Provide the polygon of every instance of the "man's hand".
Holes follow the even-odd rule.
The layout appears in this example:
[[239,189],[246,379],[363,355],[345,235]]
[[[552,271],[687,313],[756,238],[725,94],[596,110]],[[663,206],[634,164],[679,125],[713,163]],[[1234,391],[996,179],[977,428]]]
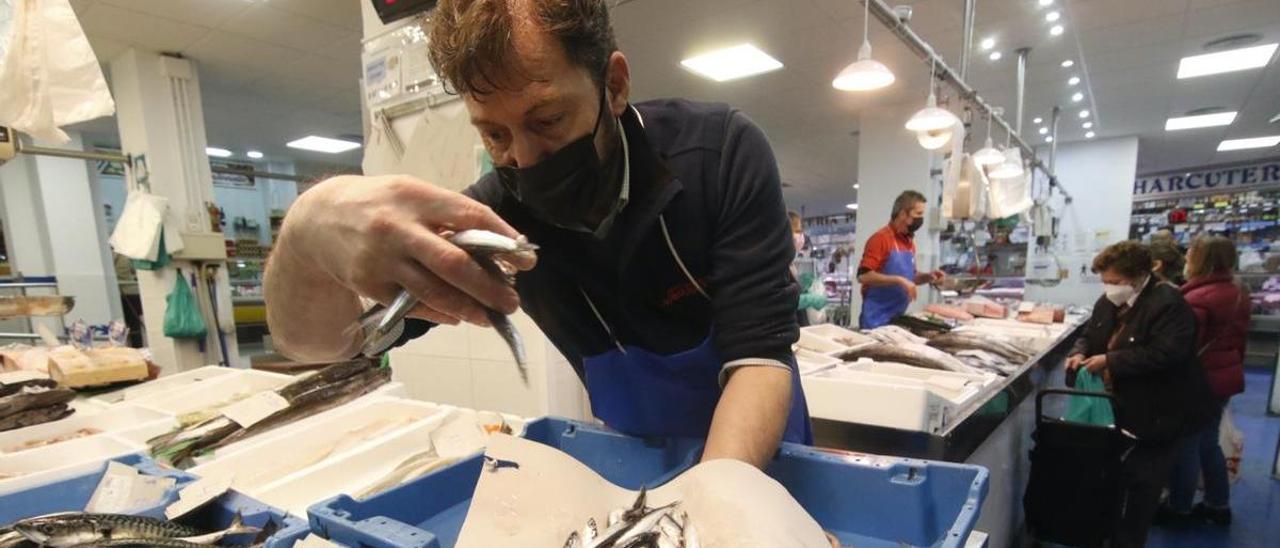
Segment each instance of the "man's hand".
[[945,272],[941,270],[934,270],[931,274],[932,278],[930,282],[932,284],[937,284],[943,282],[947,277]]
[[1085,368],[1090,372],[1096,374],[1106,368],[1107,362],[1106,354],[1098,354],[1090,357],[1084,360],[1080,365]]
[[915,301],[917,297],[917,286],[915,282],[904,277],[899,277],[899,284],[907,293],[910,301]]
[[[341,176],[326,180],[301,195],[288,213],[265,276],[269,322],[287,352],[314,358],[340,358],[334,354],[350,351],[354,344],[339,325],[350,325],[360,312],[356,294],[387,304],[404,288],[420,300],[412,315],[440,323],[455,324],[462,320],[487,326],[485,306],[510,314],[519,306],[516,291],[483,270],[466,252],[448,242],[441,233],[469,229],[485,229],[512,237],[519,235],[486,206],[463,195],[406,175],[375,177]],[[533,268],[532,259],[513,266],[523,269]]]
[[1077,369],[1085,359],[1085,356],[1082,354],[1075,354],[1068,357],[1066,361],[1066,369],[1069,371],[1073,371]]
[[702,460],[707,461],[722,458],[741,460],[762,469],[777,451],[790,413],[791,393],[791,371],[776,367],[747,365],[738,368],[731,373],[716,407]]

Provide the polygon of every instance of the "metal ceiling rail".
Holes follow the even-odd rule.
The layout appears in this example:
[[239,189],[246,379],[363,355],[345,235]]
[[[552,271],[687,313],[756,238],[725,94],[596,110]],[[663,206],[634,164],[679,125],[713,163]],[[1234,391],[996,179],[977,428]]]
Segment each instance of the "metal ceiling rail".
[[[24,145],[21,139],[15,139],[15,148],[16,152],[34,155],[66,158],[90,161],[101,161],[127,164],[131,162],[131,158],[125,154],[95,151],[86,151]],[[322,176],[301,175],[251,170],[244,170],[214,165],[210,165],[211,173],[246,175],[264,179],[288,180],[305,183],[320,180]]]
[[1038,169],[1049,178],[1051,187],[1055,187],[1069,199],[1071,195],[1057,183],[1056,176],[1048,166],[1036,156],[1035,151],[1008,122],[995,112],[995,108],[984,100],[970,85],[937,54],[932,46],[912,30],[906,23],[902,22],[890,7],[882,0],[859,0],[865,4],[869,2],[872,14],[927,64],[936,63],[936,73],[938,78],[958,91],[960,98],[985,113],[1009,135],[1011,141],[1021,148],[1032,169]]

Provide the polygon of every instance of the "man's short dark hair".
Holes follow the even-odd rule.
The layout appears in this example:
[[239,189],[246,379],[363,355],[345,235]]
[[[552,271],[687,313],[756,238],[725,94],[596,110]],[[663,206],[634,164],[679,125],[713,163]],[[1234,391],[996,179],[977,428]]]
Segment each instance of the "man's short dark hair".
[[907,190],[899,194],[894,201],[891,215],[891,219],[896,218],[901,211],[912,209],[918,203],[926,203],[926,198],[920,192],[912,190]]
[[1092,263],[1092,271],[1099,274],[1112,269],[1123,277],[1133,280],[1151,273],[1153,266],[1153,260],[1148,247],[1136,241],[1129,240],[1116,243],[1107,247],[1095,257]]
[[[520,11],[512,0],[440,0],[433,14],[429,39],[429,58],[451,91],[456,93],[484,95],[497,90],[509,90],[512,76],[523,77],[524,70],[516,54],[513,41]],[[539,30],[556,38],[564,49],[570,63],[585,68],[599,85],[603,80],[603,69],[611,54],[618,49],[605,0],[525,0]]]

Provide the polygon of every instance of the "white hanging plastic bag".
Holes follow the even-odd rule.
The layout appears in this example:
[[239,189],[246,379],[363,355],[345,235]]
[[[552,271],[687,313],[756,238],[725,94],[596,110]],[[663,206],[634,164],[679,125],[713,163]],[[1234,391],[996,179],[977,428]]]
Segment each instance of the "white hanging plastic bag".
[[1231,410],[1227,407],[1222,415],[1219,433],[1219,443],[1225,458],[1229,482],[1234,483],[1239,480],[1241,460],[1244,447],[1244,437],[1242,432],[1235,427]]
[[128,194],[124,208],[109,241],[114,251],[132,259],[155,261],[158,255],[161,230],[168,207],[166,198],[149,194],[140,190],[131,189]]
[[1033,203],[1030,197],[1030,170],[1025,170],[1022,174],[1013,177],[1003,178],[993,178],[990,182],[990,213],[993,218],[1002,218],[1017,215],[1031,208]]
[[114,104],[97,60],[68,0],[9,0],[13,6],[7,46],[0,61],[0,125],[6,125],[40,139],[63,144],[70,139],[59,127],[114,114]]

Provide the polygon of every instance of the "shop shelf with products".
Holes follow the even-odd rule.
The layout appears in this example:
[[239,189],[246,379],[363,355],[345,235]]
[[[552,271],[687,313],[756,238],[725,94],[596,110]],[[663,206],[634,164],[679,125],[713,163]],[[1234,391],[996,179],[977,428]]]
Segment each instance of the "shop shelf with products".
[[811,273],[823,283],[828,301],[826,309],[828,323],[845,326],[850,325],[851,317],[849,309],[855,284],[853,278],[858,256],[855,252],[855,214],[843,214],[804,218],[803,226],[806,237],[806,244],[797,255],[797,270]]

